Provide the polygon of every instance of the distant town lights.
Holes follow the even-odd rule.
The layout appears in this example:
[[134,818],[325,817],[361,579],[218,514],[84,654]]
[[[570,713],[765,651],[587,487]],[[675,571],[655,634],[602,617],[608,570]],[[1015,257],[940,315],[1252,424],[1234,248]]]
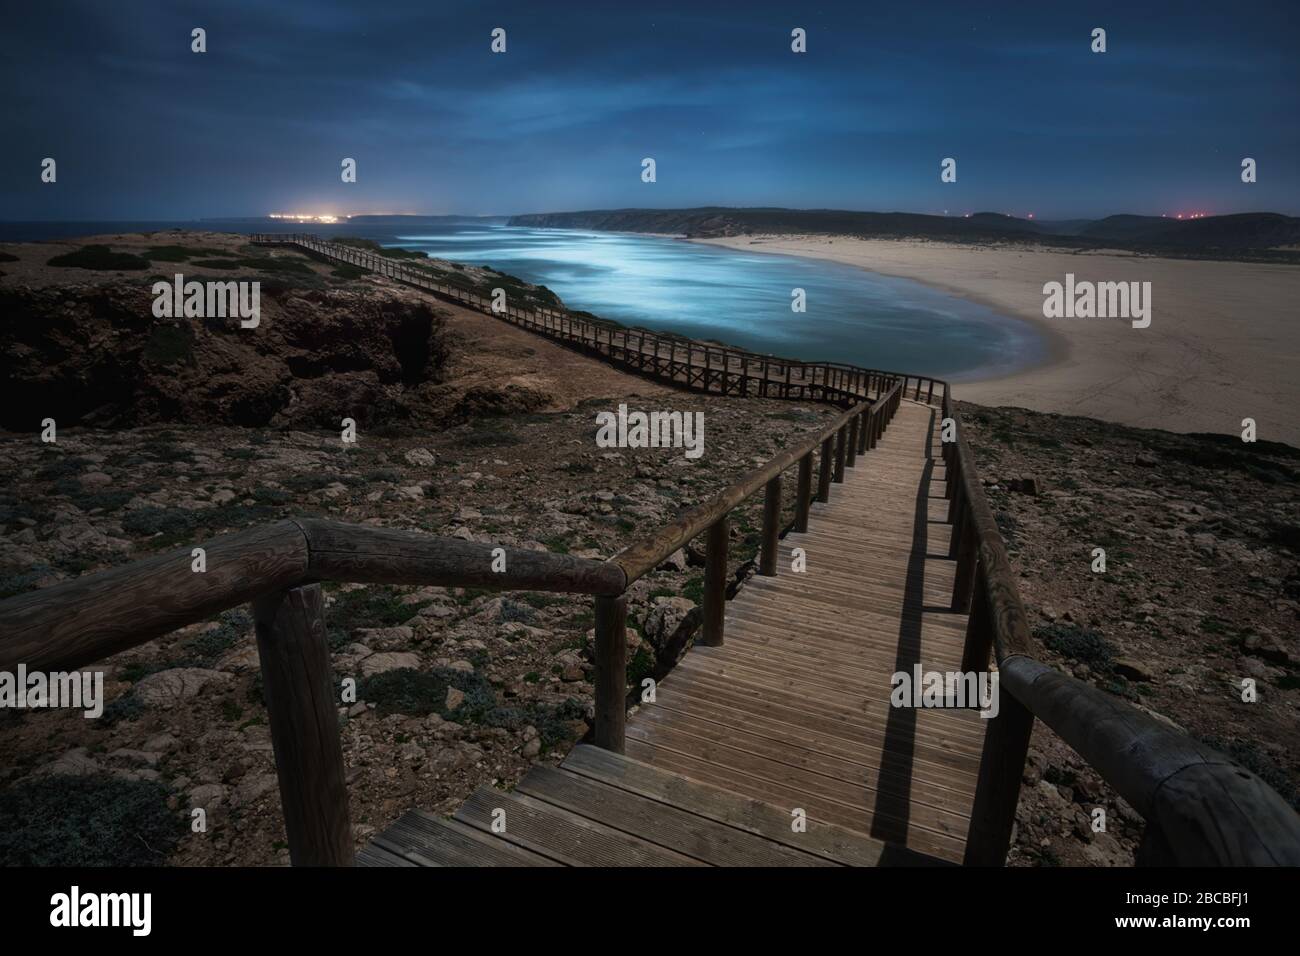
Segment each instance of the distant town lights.
[[321,215],[270,213],[267,218],[282,220],[287,220],[301,222],[336,223],[340,221],[340,218],[349,218],[327,214]]

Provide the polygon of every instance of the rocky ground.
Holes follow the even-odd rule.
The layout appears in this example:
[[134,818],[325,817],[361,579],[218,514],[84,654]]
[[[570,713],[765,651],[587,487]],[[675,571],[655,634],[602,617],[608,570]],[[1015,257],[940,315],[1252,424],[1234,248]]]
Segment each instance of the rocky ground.
[[[18,432],[34,430],[45,416],[61,425],[124,428],[157,423],[285,428],[336,427],[344,415],[367,427],[428,426],[467,420],[481,412],[532,411],[560,408],[573,396],[571,386],[537,363],[531,336],[505,336],[495,350],[467,348],[461,339],[483,337],[483,324],[465,320],[472,315],[354,266],[335,264],[289,248],[251,245],[240,235],[170,231],[146,235],[110,235],[71,242],[15,243],[0,247],[0,375],[24,400],[0,404],[0,427]],[[157,317],[154,284],[180,275],[184,282],[258,282],[260,307],[257,326],[245,329],[237,317]],[[483,268],[384,251],[445,281],[484,293],[501,286],[514,306],[554,305],[558,300],[550,291]]]
[[[1083,418],[963,405],[962,412],[990,502],[1020,577],[1020,589],[1046,660],[1142,708],[1236,758],[1300,808],[1300,647],[1296,626],[1300,603],[1300,496],[1297,483],[1300,453],[1289,446],[1128,428]],[[1130,864],[1142,831],[1141,819],[1073,752],[1039,723],[1034,734],[1020,802],[1012,862],[1018,864]],[[1088,817],[1096,806],[1107,810],[1107,832],[1094,834]],[[1105,572],[1093,572],[1095,547],[1105,549]],[[1256,700],[1242,700],[1244,680],[1254,681]]]

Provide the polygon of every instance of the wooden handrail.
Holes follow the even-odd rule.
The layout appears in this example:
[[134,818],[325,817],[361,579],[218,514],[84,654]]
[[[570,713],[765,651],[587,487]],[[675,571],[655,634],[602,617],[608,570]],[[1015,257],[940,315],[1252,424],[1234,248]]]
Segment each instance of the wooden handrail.
[[847,424],[871,413],[874,407],[884,407],[898,392],[901,386],[896,383],[879,403],[865,402],[839,416],[816,433],[762,466],[751,471],[708,500],[679,514],[674,521],[626,548],[610,560],[623,569],[629,584],[656,567],[665,559],[703,532],[720,517],[724,516],[751,495],[820,446],[827,437],[834,436]]
[[963,517],[953,525],[958,559],[957,588],[973,587],[973,595],[954,594],[954,605],[971,602],[963,667],[971,671],[987,667],[991,651],[998,668],[1000,689],[1009,693],[987,732],[967,849],[967,863],[1001,863],[1006,853],[1033,718],[1041,719],[1144,817],[1148,825],[1138,862],[1185,865],[1300,865],[1300,818],[1285,800],[1260,779],[1225,756],[1097,688],[1040,662],[1006,549],[983,490],[962,423],[945,386],[942,402],[943,417],[956,425],[956,441],[943,444],[954,511]]
[[622,570],[607,562],[522,549],[507,548],[506,571],[493,572],[493,546],[446,537],[317,519],[287,520],[222,536],[194,545],[206,550],[206,572],[192,572],[192,546],[10,598],[0,603],[0,670],[10,670],[21,662],[34,671],[77,668],[272,593],[318,581],[488,587],[500,590],[543,590],[590,594],[619,594],[627,587]]

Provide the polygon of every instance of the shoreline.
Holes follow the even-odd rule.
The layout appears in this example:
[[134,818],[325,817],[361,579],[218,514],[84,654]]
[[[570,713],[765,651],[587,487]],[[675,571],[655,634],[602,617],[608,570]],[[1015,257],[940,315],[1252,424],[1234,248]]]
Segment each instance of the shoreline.
[[[816,259],[846,265],[880,275],[914,281],[941,292],[990,309],[1008,318],[1029,324],[1042,343],[1043,354],[1012,372],[983,375],[978,371],[961,373],[947,379],[962,388],[1010,380],[1031,372],[1044,371],[1064,363],[1072,356],[1069,337],[1046,321],[1040,312],[1022,312],[1009,309],[995,297],[929,274],[921,274],[911,268],[868,267],[850,259],[798,248],[775,247],[777,243],[828,240],[825,245],[855,243],[887,243],[912,244],[913,240],[856,240],[849,237],[821,237],[757,235],[721,238],[683,238],[689,242],[762,254],[785,255]],[[936,242],[940,245],[949,245],[960,248],[960,244]],[[760,244],[774,247],[761,249]]]
[[[1300,447],[1300,426],[1288,412],[1300,398],[1300,382],[1292,370],[1300,360],[1300,335],[1285,317],[1300,298],[1300,268],[1287,265],[1159,258],[1120,252],[1068,252],[1016,244],[972,245],[920,240],[868,239],[810,235],[753,235],[688,241],[730,249],[820,259],[919,282],[1031,324],[1043,339],[1047,354],[1040,361],[1012,373],[955,382],[954,397],[985,405],[1021,407],[1043,412],[1085,416],[1130,425],[1183,433],[1202,432],[1240,435],[1244,417],[1256,420],[1258,439]],[[1042,315],[1043,283],[1063,280],[1068,271],[1082,280],[1151,282],[1152,320],[1150,328],[1134,329],[1127,319],[1047,319]]]

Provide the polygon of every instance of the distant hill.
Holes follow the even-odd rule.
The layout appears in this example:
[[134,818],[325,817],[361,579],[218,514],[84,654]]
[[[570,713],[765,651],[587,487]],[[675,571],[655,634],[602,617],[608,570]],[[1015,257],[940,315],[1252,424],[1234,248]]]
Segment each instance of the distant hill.
[[618,209],[520,215],[511,217],[508,224],[518,226],[670,234],[699,238],[771,233],[811,233],[876,238],[927,238],[969,242],[1030,241],[1074,248],[1119,248],[1160,254],[1262,259],[1273,261],[1300,261],[1298,253],[1280,248],[1300,245],[1300,218],[1271,213],[1248,213],[1183,220],[1135,215],[1117,215],[1095,220],[1038,221],[985,212],[956,217],[897,212],[870,212],[816,209],[701,207],[685,209]]

